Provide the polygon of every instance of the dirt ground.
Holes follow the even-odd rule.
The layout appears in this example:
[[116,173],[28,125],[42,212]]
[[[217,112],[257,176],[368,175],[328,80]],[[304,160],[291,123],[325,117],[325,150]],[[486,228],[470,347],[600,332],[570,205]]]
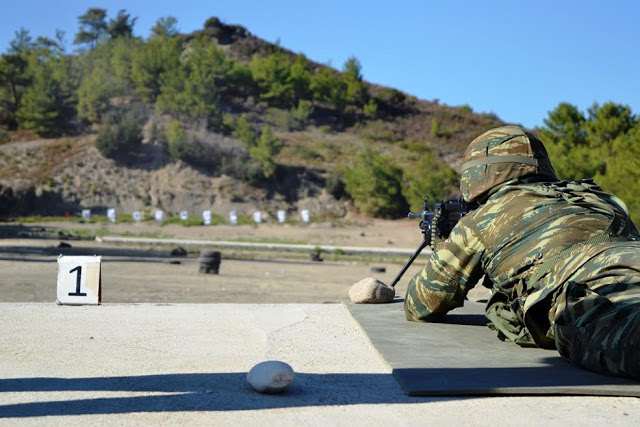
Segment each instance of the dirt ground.
[[[57,260],[58,254],[102,254],[102,299],[104,303],[336,303],[348,298],[348,290],[352,284],[365,277],[375,277],[389,285],[409,257],[365,257],[325,254],[322,262],[311,261],[308,253],[276,253],[223,250],[219,275],[198,273],[198,254],[191,252],[185,257],[170,257],[167,247],[121,247],[88,240],[50,239],[26,239],[17,237],[0,239],[0,302],[52,302],[56,300]],[[187,227],[172,225],[161,227],[151,223],[108,225],[108,235],[131,235],[213,241],[218,240],[295,243],[321,245],[406,248],[414,251],[423,239],[416,221],[376,221],[338,226],[327,223],[316,223],[304,226],[270,224],[233,226]],[[106,228],[104,224],[45,223],[28,225],[30,230],[46,227],[49,236],[58,232],[63,237],[77,230],[97,231]],[[396,287],[396,295],[403,298],[408,280],[422,268],[427,257],[419,257]],[[484,292],[476,292],[472,299],[485,298]],[[69,243],[73,248],[59,248],[61,241]]]

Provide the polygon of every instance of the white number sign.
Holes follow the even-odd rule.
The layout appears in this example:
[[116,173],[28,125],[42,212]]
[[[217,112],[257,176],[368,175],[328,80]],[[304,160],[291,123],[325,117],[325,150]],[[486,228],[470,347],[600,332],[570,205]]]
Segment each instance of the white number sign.
[[58,260],[57,299],[57,303],[63,305],[97,305],[101,303],[101,256],[60,256]]

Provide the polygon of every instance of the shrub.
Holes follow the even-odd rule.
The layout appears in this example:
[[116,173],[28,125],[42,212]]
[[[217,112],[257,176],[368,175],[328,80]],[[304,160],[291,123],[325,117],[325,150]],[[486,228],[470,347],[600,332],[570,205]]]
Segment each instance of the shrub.
[[403,194],[413,210],[422,208],[423,197],[427,197],[431,203],[445,200],[458,190],[459,181],[457,174],[443,162],[439,161],[428,151],[421,153],[419,162],[416,166],[404,171],[404,176],[405,180],[403,188]]
[[313,94],[313,99],[321,102],[325,102],[331,105],[336,109],[340,111],[344,109],[347,99],[347,83],[342,79],[341,75],[334,70],[324,67],[316,71],[311,77],[310,88]]
[[139,148],[142,142],[142,130],[143,114],[141,109],[133,107],[121,107],[110,111],[104,115],[102,119],[103,123],[102,129],[96,139],[95,144],[98,150],[106,157],[115,157],[129,154]]
[[245,176],[246,182],[253,186],[258,186],[265,178],[264,172],[261,167],[257,164],[252,162],[247,165],[245,171]]
[[357,154],[351,167],[345,170],[344,174],[346,191],[353,199],[356,206],[361,212],[374,217],[390,218],[404,216],[409,208],[401,190],[402,170],[393,164],[392,159],[377,152],[367,147]]
[[345,195],[345,184],[341,175],[336,171],[332,171],[327,178],[325,186],[326,191],[334,197],[334,198],[339,199]]
[[282,129],[286,131],[291,131],[300,130],[304,128],[302,121],[296,118],[294,113],[296,109],[292,109],[291,111],[277,108],[270,108],[265,112],[264,117],[265,121],[274,125],[274,127],[278,129]]
[[275,51],[264,57],[255,54],[250,64],[250,67],[253,79],[258,85],[260,89],[260,99],[265,101],[274,106],[284,107],[288,107],[292,105],[295,97],[294,87],[291,81],[291,61],[281,49],[276,48]]
[[246,149],[249,150],[256,145],[257,139],[252,129],[251,125],[247,116],[243,114],[236,122],[233,134],[236,138],[238,138]]
[[0,144],[4,144],[10,141],[11,137],[10,133],[7,131],[3,129],[0,129]]
[[212,16],[205,21],[204,25],[204,29],[209,30],[213,30],[219,28],[222,24],[219,18],[214,16]]
[[434,117],[432,117],[431,120],[431,128],[430,133],[432,138],[434,138],[438,137],[440,133],[439,128],[439,124],[438,120]]
[[244,155],[245,156],[225,156],[221,158],[220,173],[233,177],[237,179],[248,180],[247,175],[248,175],[247,171],[250,165],[249,161],[248,156]]
[[179,121],[174,119],[169,123],[166,135],[168,146],[169,155],[173,158],[185,161],[189,158],[193,151],[194,144]]
[[393,105],[402,103],[407,97],[401,92],[395,89],[389,88],[383,88],[378,95],[379,99],[389,104]]
[[372,118],[376,116],[378,106],[376,102],[372,99],[370,99],[365,105],[364,103],[363,110],[365,115]]
[[165,128],[164,127],[157,118],[154,118],[151,123],[149,130],[149,134],[148,137],[150,141],[164,145],[167,143],[166,136]]
[[398,139],[396,133],[395,133],[391,123],[388,123],[381,120],[375,120],[377,121],[368,122],[365,126],[360,132],[362,137],[369,141],[392,142],[397,139]]
[[262,130],[262,133],[255,146],[250,149],[250,155],[261,167],[266,178],[269,178],[275,174],[277,168],[277,164],[275,158],[280,152],[284,146],[283,141],[273,134],[270,127],[265,125]]
[[289,125],[290,130],[301,130],[305,128],[306,122],[310,115],[313,110],[313,105],[311,101],[304,100],[300,100],[297,107],[291,110],[292,121]]

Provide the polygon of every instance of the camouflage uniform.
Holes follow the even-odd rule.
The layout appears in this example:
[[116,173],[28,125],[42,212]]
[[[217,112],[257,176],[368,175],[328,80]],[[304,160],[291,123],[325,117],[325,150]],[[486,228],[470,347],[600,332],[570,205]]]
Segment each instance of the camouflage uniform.
[[489,326],[497,331],[499,337],[523,345],[557,349],[562,356],[585,368],[602,373],[640,378],[640,247],[638,231],[630,220],[623,202],[602,190],[592,181],[558,181],[542,144],[534,135],[515,126],[507,126],[486,132],[474,140],[465,154],[460,188],[466,201],[480,203],[480,207],[460,220],[447,240],[437,246],[425,268],[410,281],[405,301],[405,313],[410,321],[438,321],[446,312],[462,305],[468,291],[484,277],[483,285],[493,289],[486,311]]

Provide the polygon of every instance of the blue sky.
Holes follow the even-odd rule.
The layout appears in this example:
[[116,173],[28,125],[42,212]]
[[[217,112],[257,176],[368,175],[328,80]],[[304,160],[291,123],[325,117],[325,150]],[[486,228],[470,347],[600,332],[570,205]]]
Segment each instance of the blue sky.
[[592,1],[444,0],[367,0],[306,2],[289,0],[199,0],[82,1],[78,0],[2,0],[0,7],[0,51],[5,53],[18,28],[25,27],[34,36],[54,36],[56,28],[66,31],[67,51],[75,49],[72,42],[78,28],[77,17],[91,7],[102,7],[113,18],[121,8],[138,17],[135,28],[136,35],[147,37],[150,29],[158,18],[171,15],[177,18],[180,32],[189,32],[201,28],[208,17],[217,16],[225,23],[242,25],[255,35],[313,59],[340,69],[348,57],[355,56],[361,62],[364,77],[367,81],[399,89],[424,100],[435,100],[448,105],[469,105],[476,112],[495,113],[505,121],[530,127],[541,126],[547,114],[561,102],[570,102],[584,112],[594,103],[614,102],[629,105],[635,114],[640,113],[640,91],[638,87],[640,72],[640,32],[637,20],[640,15],[640,2],[629,0]]

